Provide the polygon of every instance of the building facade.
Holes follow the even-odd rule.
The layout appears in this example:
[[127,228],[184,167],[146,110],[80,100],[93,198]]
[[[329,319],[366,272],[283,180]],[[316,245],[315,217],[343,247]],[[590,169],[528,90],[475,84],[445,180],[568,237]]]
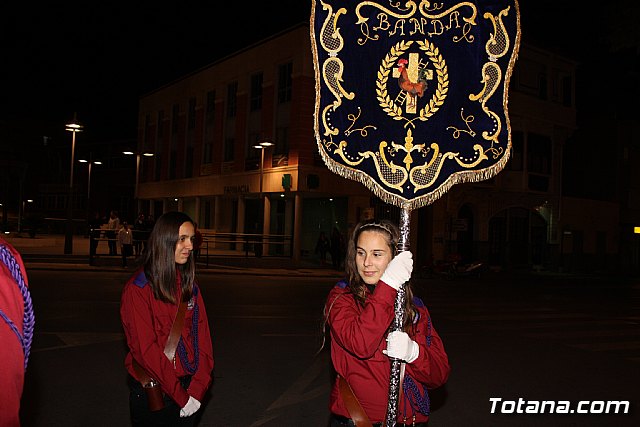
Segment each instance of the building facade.
[[[154,152],[153,158],[140,157],[137,191],[139,210],[158,216],[165,211],[179,209],[191,215],[201,228],[212,233],[268,234],[267,254],[291,256],[295,260],[312,255],[320,231],[329,236],[335,227],[346,237],[357,220],[371,216],[398,219],[399,209],[383,203],[361,184],[329,172],[319,155],[313,128],[315,85],[309,27],[302,24],[229,56],[140,98],[138,152]],[[575,86],[576,63],[532,46],[522,45],[511,80],[509,102],[513,149],[507,167],[491,180],[454,186],[439,201],[411,212],[411,247],[421,265],[458,253],[466,261],[481,260],[498,266],[561,266],[566,252],[574,249],[573,231],[566,224],[580,224],[568,215],[576,215],[575,209],[566,209],[562,191],[563,145],[576,129]],[[616,249],[616,205],[602,204],[593,213],[597,219],[582,230],[582,251],[602,251],[605,258],[614,256]],[[256,148],[263,141],[274,145]]]

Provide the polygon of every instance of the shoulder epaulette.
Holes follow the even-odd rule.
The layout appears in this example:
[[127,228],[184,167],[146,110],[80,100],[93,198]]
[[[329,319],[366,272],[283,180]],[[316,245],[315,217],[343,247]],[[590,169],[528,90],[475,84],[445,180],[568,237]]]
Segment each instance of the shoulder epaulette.
[[413,299],[413,301],[416,307],[425,308],[426,308],[426,306],[422,300],[421,298],[414,296]]
[[142,270],[138,273],[137,273],[133,281],[133,283],[137,286],[141,288],[144,288],[148,283],[148,281],[144,272],[144,270]]

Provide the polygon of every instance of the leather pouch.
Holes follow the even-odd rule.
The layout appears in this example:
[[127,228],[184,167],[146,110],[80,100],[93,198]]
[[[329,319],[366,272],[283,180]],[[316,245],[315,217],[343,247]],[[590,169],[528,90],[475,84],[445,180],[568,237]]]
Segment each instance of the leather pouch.
[[143,386],[147,397],[149,411],[158,411],[164,408],[164,404],[163,395],[160,385],[153,381]]

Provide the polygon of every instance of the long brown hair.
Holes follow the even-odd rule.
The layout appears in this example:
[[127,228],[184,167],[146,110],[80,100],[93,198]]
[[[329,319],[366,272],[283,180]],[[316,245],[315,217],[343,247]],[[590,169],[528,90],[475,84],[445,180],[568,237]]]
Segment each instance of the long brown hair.
[[161,215],[157,220],[148,238],[146,249],[143,255],[143,262],[145,274],[151,285],[156,299],[171,303],[177,303],[175,292],[177,274],[179,274],[181,287],[182,301],[188,301],[192,295],[195,272],[195,263],[193,257],[193,251],[189,256],[188,261],[184,264],[176,264],[175,259],[175,251],[179,236],[179,228],[186,222],[194,223],[186,213],[174,211]]
[[[366,284],[361,277],[356,264],[357,244],[360,234],[364,231],[374,231],[379,233],[384,236],[389,249],[395,258],[397,252],[400,235],[399,228],[392,222],[388,220],[367,220],[359,223],[354,229],[350,240],[347,247],[347,252],[345,260],[345,272],[347,277],[348,287],[357,302],[363,307],[366,299]],[[413,293],[410,280],[405,287],[405,300],[403,322],[403,329],[407,330],[408,326],[412,325],[417,312],[413,299]]]

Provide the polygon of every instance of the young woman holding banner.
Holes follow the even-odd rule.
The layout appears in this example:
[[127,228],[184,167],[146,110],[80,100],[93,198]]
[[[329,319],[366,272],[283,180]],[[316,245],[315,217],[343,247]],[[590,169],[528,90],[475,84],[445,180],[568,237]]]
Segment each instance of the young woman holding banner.
[[330,397],[331,427],[362,425],[382,426],[387,410],[391,363],[390,358],[403,359],[397,426],[426,426],[430,412],[428,391],[446,383],[450,370],[448,359],[441,340],[434,327],[429,313],[422,300],[413,296],[410,284],[406,285],[406,298],[403,330],[393,331],[394,307],[398,289],[410,279],[413,267],[412,254],[408,251],[396,253],[400,234],[397,226],[389,221],[368,220],[357,225],[348,244],[345,263],[346,279],[340,282],[330,291],[325,308],[325,317],[331,335],[331,359],[337,375]]

